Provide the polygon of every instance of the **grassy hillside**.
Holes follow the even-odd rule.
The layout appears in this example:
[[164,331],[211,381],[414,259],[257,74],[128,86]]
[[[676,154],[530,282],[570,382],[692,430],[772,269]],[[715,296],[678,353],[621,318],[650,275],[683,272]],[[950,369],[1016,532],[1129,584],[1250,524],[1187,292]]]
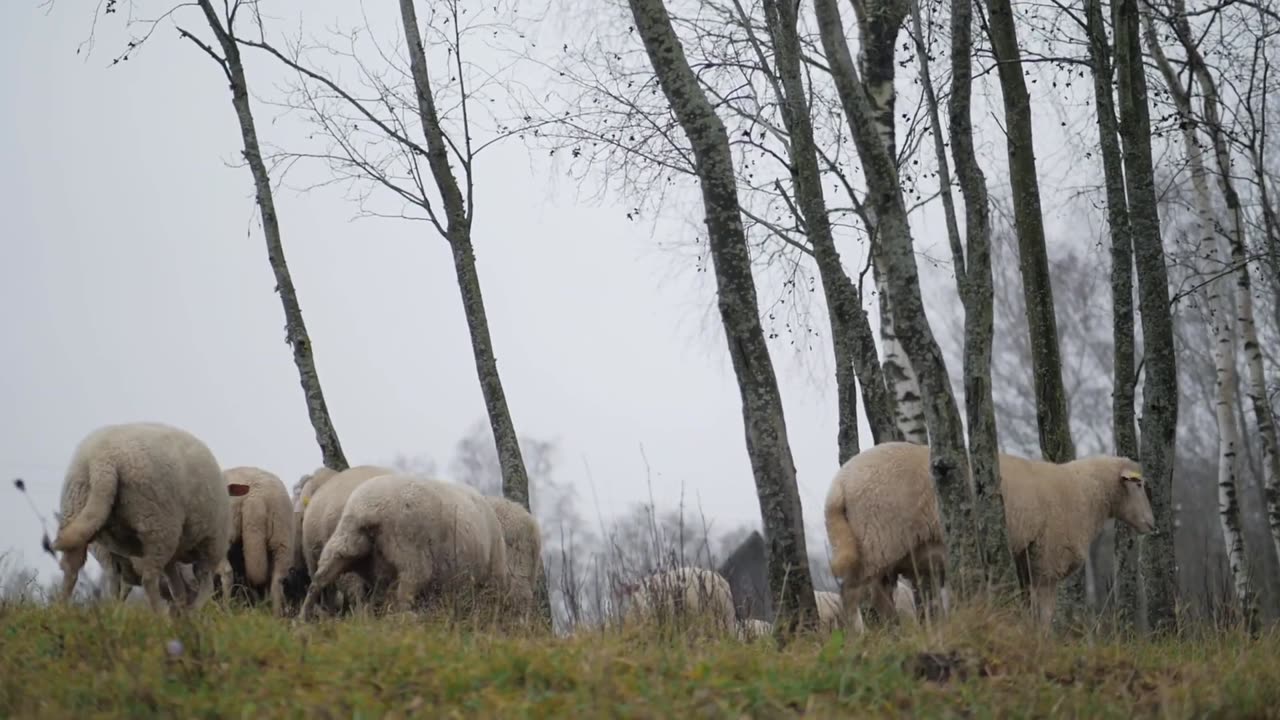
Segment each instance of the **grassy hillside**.
[[595,632],[567,639],[479,631],[396,618],[339,620],[300,625],[257,611],[226,612],[212,605],[192,620],[160,621],[143,607],[55,608],[0,606],[0,717],[605,717],[1092,717],[1280,717],[1280,637],[1247,640],[1239,637],[1124,644],[1078,640],[1038,641],[1026,625],[996,616],[959,616],[931,638],[920,629],[873,633],[842,649],[840,636],[805,638],[780,651],[768,640],[748,645],[729,639],[696,641],[687,637]]

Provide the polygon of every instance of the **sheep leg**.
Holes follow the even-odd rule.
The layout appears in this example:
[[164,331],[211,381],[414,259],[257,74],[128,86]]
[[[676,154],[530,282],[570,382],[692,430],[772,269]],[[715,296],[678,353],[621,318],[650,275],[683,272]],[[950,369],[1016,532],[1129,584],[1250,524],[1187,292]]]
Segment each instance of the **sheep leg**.
[[186,584],[181,574],[179,562],[174,561],[164,568],[164,573],[167,580],[171,599],[174,605],[179,606],[186,606],[190,599],[189,589]]
[[317,568],[298,615],[305,620],[311,616],[318,595],[344,573],[359,558],[369,553],[372,549],[372,541],[362,532],[346,528],[341,525],[338,530],[326,543],[317,563]]
[[893,602],[893,590],[896,585],[896,576],[891,574],[883,576],[872,583],[871,589],[873,606],[875,610],[878,623],[886,624],[896,619],[896,609]]
[[226,558],[212,552],[212,542],[206,544],[204,551],[192,564],[192,572],[196,587],[193,598],[190,603],[190,608],[194,610],[199,609],[214,593],[213,579],[216,569]]
[[1051,632],[1057,593],[1057,583],[1041,583],[1033,586],[1032,590],[1038,622],[1041,632],[1047,635]]
[[147,598],[149,605],[153,611],[162,616],[170,616],[171,606],[165,602],[161,594],[160,583],[163,572],[154,562],[149,562],[139,569],[141,577],[141,583]]
[[221,598],[224,604],[229,605],[232,597],[233,572],[229,559],[225,558],[219,563],[217,572],[221,588]]
[[414,603],[427,583],[421,577],[417,572],[399,572],[392,608],[393,612],[408,612],[412,611]]
[[60,603],[69,601],[77,582],[79,573],[86,561],[87,545],[76,548],[64,550],[59,561],[60,566],[64,573],[59,598]]
[[278,617],[283,615],[284,610],[284,596],[283,585],[287,570],[284,562],[278,562],[273,565],[270,584],[270,595],[273,614]]

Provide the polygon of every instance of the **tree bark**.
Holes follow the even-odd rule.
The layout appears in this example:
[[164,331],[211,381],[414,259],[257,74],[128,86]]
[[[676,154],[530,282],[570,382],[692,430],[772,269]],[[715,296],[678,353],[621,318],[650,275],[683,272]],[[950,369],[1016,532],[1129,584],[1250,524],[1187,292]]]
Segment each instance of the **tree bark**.
[[759,318],[758,303],[738,201],[734,170],[726,129],[705,96],[689,64],[662,0],[628,0],[635,24],[663,92],[691,145],[700,184],[718,291],[718,305],[742,399],[745,437],[756,483],[768,545],[770,588],[776,602],[780,628],[789,634],[799,626],[815,627],[817,614],[806,549],[800,497],[776,378]]
[[845,273],[834,240],[822,186],[810,112],[802,76],[796,11],[793,3],[765,0],[763,4],[780,80],[778,92],[784,124],[789,138],[789,155],[798,204],[819,271],[831,318],[837,373],[837,388],[841,406],[838,450],[840,466],[858,452],[855,379],[853,370],[857,367],[857,377],[862,378],[869,422],[877,439],[897,431],[890,418],[878,417],[872,408],[888,408],[884,382],[879,362],[868,363],[862,351],[870,347],[870,359],[874,362],[874,341],[866,316],[850,279]]
[[[1125,188],[1124,170],[1113,91],[1114,77],[1101,0],[1085,0],[1086,19],[1106,195],[1111,244],[1111,280],[1113,331],[1113,364],[1112,419],[1114,452],[1118,455],[1137,460],[1139,453],[1134,406],[1136,379],[1133,292],[1133,255],[1128,203]],[[1095,603],[1101,607],[1114,582],[1114,577],[1103,578],[1095,571]],[[1137,606],[1137,596],[1126,600]],[[1130,558],[1131,566],[1136,568],[1135,558]],[[1137,591],[1139,585],[1135,583],[1129,586]]]
[[286,320],[285,330],[286,340],[290,344],[307,406],[309,418],[326,467],[339,471],[346,470],[348,464],[328,410],[315,362],[311,343],[284,253],[280,229],[268,172],[262,157],[250,104],[247,82],[230,18],[225,28],[208,0],[199,0],[199,5],[223,52],[221,63],[230,83],[233,104],[241,130],[243,153],[253,176],[257,202],[262,220],[268,255]]
[[[1017,578],[1009,546],[998,459],[998,438],[991,378],[993,331],[993,287],[989,198],[986,180],[976,155],[972,122],[972,0],[951,0],[952,79],[949,103],[950,141],[966,213],[967,258],[960,256],[958,238],[953,242],[959,292],[965,308],[964,334],[964,384],[969,435],[969,459],[975,492],[976,513],[988,582],[999,595]],[[922,44],[917,48],[927,95],[933,97],[931,77],[928,70],[928,55]],[[949,185],[940,127],[935,127],[934,132],[944,184]],[[922,43],[922,26],[917,0],[912,0],[913,23]],[[935,119],[937,114],[936,98],[928,100]]]
[[868,182],[870,206],[875,210],[878,240],[883,250],[888,286],[898,331],[911,364],[924,384],[932,472],[947,536],[950,576],[958,578],[962,587],[971,579],[980,580],[982,551],[973,521],[973,509],[963,431],[945,363],[925,315],[911,235],[894,163],[879,135],[867,95],[846,44],[836,0],[815,0],[815,10],[823,47]]
[[496,443],[503,479],[503,496],[530,509],[528,476],[498,370],[478,276],[471,236],[472,208],[465,198],[449,163],[447,146],[436,109],[413,0],[400,0],[401,19],[409,56],[419,115],[427,145],[427,160],[436,186],[441,196],[447,220],[446,237],[451,249],[478,375],[488,417]]
[[[1160,633],[1177,628],[1177,568],[1174,544],[1172,484],[1179,399],[1177,370],[1165,256],[1160,230],[1152,162],[1150,121],[1137,0],[1114,0],[1114,17],[1120,127],[1130,208],[1130,222],[1138,281],[1145,370],[1141,424],[1141,457],[1157,528],[1141,550],[1142,578],[1146,586],[1146,619],[1149,629]],[[1119,554],[1121,580],[1138,569],[1125,566],[1127,554]],[[1117,527],[1118,535],[1130,535],[1124,527]]]
[[[896,168],[896,146],[894,116],[895,94],[895,49],[896,39],[907,14],[906,0],[852,0],[861,39],[858,59],[875,129]],[[919,378],[908,358],[899,337],[885,267],[885,261],[875,209],[871,206],[868,210],[868,233],[871,238],[873,278],[876,285],[880,312],[884,378],[890,389],[897,426],[902,439],[919,444],[928,444],[928,433]]]

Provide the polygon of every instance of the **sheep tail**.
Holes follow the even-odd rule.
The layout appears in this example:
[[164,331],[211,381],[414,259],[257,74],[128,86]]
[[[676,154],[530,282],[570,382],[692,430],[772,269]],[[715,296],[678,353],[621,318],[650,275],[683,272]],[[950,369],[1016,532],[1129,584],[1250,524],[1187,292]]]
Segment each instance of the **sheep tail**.
[[267,583],[269,579],[268,540],[269,531],[268,520],[265,504],[260,497],[246,497],[242,507],[241,528],[241,538],[246,581],[253,586],[261,586]]
[[63,552],[85,547],[105,524],[112,511],[118,487],[118,473],[113,463],[103,460],[97,460],[89,462],[87,477],[88,491],[86,501],[77,514],[58,532],[53,545],[54,550]]
[[848,521],[845,509],[845,497],[842,485],[838,493],[829,494],[824,506],[825,524],[829,543],[832,549],[830,565],[834,578],[844,581],[853,570],[858,560],[859,544]]

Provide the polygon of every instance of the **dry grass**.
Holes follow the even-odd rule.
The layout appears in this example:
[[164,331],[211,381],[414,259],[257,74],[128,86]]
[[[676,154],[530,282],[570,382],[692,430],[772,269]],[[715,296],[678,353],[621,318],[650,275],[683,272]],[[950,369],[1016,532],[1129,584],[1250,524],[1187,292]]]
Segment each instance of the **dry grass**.
[[962,611],[933,634],[917,628],[877,631],[844,647],[842,635],[801,638],[781,651],[768,641],[745,644],[731,639],[693,640],[683,634],[584,631],[568,639],[402,617],[356,617],[305,624],[274,619],[264,610],[224,611],[212,604],[194,618],[162,622],[141,606],[50,607],[0,604],[0,717],[506,717],[831,717],[1280,717],[1280,641],[1273,635],[1254,640],[1233,634],[1193,640],[1139,641],[1038,640],[1029,625],[1001,613]]

